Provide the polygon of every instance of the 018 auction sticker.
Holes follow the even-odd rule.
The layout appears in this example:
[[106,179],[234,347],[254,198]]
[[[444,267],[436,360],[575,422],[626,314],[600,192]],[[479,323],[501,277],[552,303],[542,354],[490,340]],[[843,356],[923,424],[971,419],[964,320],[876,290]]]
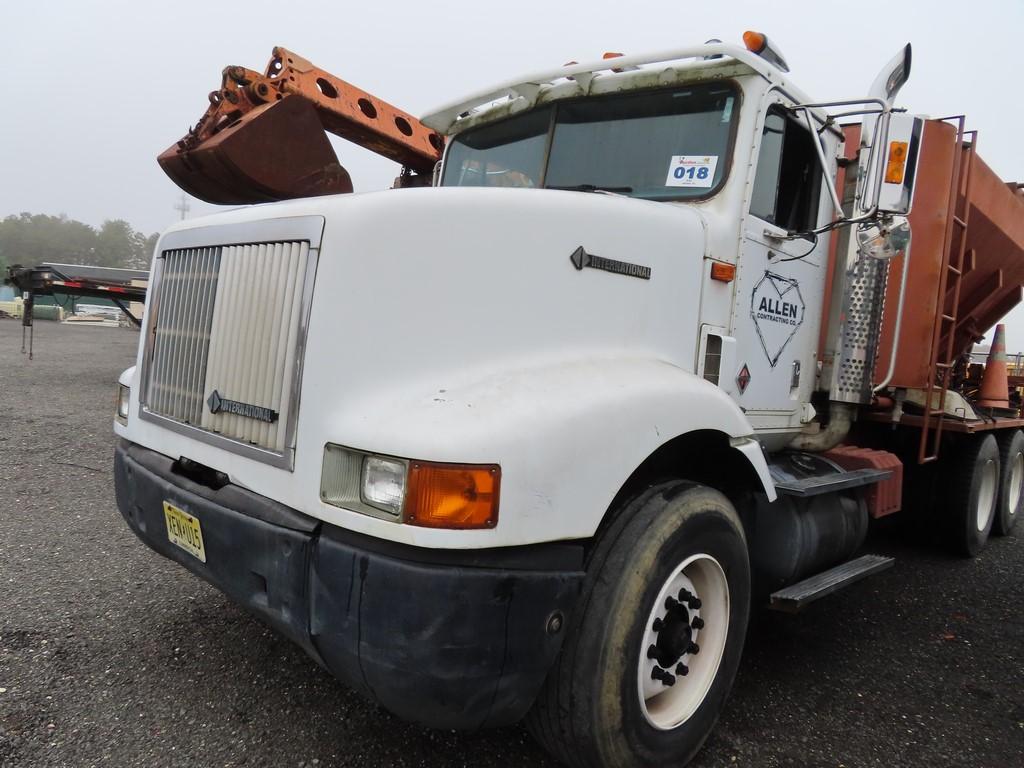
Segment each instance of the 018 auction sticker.
[[665,186],[682,187],[710,188],[713,184],[718,160],[718,156],[690,156],[679,155],[672,156]]

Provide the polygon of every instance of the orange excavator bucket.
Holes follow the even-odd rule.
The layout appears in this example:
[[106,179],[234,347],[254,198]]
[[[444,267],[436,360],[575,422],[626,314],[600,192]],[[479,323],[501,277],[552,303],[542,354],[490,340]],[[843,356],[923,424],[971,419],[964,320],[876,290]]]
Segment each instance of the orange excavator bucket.
[[211,203],[239,204],[272,201],[298,197],[351,192],[353,187],[348,173],[340,164],[313,106],[301,99],[290,98],[261,105],[191,149],[172,147],[157,157],[161,167],[177,185],[193,196]]
[[298,55],[277,47],[264,75],[235,65],[224,70],[221,89],[210,94],[210,106],[194,128],[157,158],[162,168],[176,184],[191,195],[210,203],[245,204],[353,191],[350,175],[340,164],[325,130],[372,150],[405,166],[404,178],[415,184],[428,181],[445,145],[441,136],[422,125],[416,118],[319,69]]

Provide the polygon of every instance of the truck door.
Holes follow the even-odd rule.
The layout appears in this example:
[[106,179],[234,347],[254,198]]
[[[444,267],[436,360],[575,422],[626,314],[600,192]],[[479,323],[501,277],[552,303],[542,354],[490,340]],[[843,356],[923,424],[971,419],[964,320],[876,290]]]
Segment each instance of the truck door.
[[829,214],[822,201],[822,169],[807,125],[776,103],[765,112],[743,226],[731,327],[736,341],[736,375],[733,396],[745,410],[755,428],[767,430],[792,428],[805,419],[804,404],[808,402],[815,381],[816,351],[827,258],[827,238],[813,236],[787,237],[791,233],[811,230]]

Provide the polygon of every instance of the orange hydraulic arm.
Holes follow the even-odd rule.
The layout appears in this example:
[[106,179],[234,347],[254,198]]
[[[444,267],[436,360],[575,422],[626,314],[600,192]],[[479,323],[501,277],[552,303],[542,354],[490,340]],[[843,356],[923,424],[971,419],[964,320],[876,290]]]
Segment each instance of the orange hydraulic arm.
[[209,94],[210,107],[188,134],[157,157],[162,168],[184,191],[207,202],[233,204],[260,202],[353,191],[349,175],[338,161],[325,130],[402,164],[406,170],[428,179],[445,146],[442,136],[425,127],[414,117],[311,64],[308,60],[277,46],[264,74],[234,65],[224,69],[220,89]]

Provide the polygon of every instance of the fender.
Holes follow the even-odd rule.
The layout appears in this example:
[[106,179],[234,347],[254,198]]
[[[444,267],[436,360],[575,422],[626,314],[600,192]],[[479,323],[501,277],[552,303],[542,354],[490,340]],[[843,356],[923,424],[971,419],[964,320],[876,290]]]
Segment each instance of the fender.
[[[488,531],[435,531],[391,524],[342,510],[345,526],[374,535],[426,546],[466,548],[520,545],[593,536],[612,501],[629,476],[658,448],[677,437],[700,429],[723,432],[756,473],[769,500],[776,497],[767,464],[745,415],[724,392],[702,379],[671,364],[653,359],[596,359],[497,373],[479,381],[412,398],[404,397],[394,388],[378,397],[353,402],[328,422],[326,431],[346,436],[355,448],[435,461],[498,463],[503,469],[498,527]],[[377,415],[371,423],[359,416],[368,412]]]

